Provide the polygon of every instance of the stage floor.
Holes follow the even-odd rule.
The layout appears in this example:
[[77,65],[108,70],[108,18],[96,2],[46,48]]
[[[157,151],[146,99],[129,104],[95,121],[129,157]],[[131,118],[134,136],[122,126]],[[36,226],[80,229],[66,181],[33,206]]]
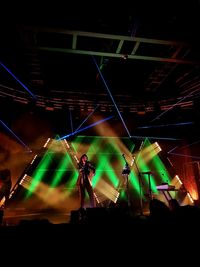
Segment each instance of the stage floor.
[[69,223],[70,219],[71,212],[69,211],[58,211],[60,212],[53,210],[33,210],[19,209],[15,208],[17,209],[5,209],[4,212],[2,225],[5,226],[13,226],[18,225],[24,221],[32,221],[36,220],[41,221],[48,221],[49,223],[56,224]]

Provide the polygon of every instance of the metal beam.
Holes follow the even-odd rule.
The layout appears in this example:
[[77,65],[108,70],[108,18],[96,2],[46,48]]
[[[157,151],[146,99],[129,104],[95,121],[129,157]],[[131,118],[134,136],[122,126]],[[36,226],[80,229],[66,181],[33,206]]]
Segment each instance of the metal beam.
[[[73,31],[55,28],[46,28],[28,27],[24,27],[24,31],[31,31],[32,33],[37,35],[39,32],[38,39],[42,33],[49,34],[55,33],[63,35],[64,39],[68,35],[71,39],[71,44],[66,43],[66,47],[64,48],[59,47],[59,43],[53,47],[47,46],[37,46],[33,43],[32,49],[39,49],[39,50],[56,52],[77,54],[107,57],[124,58],[126,55],[126,59],[154,61],[174,63],[181,64],[200,64],[200,61],[195,59],[187,59],[182,56],[181,55],[178,59],[178,55],[181,49],[188,51],[192,49],[189,44],[182,42],[173,41],[169,40],[162,40],[156,39],[135,37],[129,36],[118,35],[99,33],[80,31]],[[156,51],[163,48],[162,55],[163,53],[163,57],[160,57],[161,53],[158,53],[158,56],[149,54],[149,55],[140,51],[141,54],[137,54],[139,46],[141,46],[141,44],[144,51],[149,51],[149,45]],[[112,46],[104,52],[103,49],[99,49],[99,41],[103,42],[102,43],[102,47],[104,48],[104,41],[112,41]],[[166,52],[166,48],[170,48],[173,47],[176,49],[174,54],[170,57]],[[90,50],[84,49],[89,46]],[[124,48],[122,54],[122,47]],[[130,47],[132,44],[132,49]]]
[[120,40],[136,42],[148,43],[155,44],[179,46],[181,45],[184,46],[189,46],[189,44],[182,42],[173,41],[169,40],[163,40],[147,38],[134,37],[130,36],[118,35],[109,34],[99,33],[90,32],[80,31],[73,31],[56,28],[49,28],[39,27],[41,28],[33,27],[24,27],[25,29],[32,30],[36,32],[57,33],[69,35],[75,35],[78,37],[83,37],[100,38],[105,39]]
[[[47,47],[43,47],[39,46],[41,47],[31,47],[31,49],[35,49],[34,48],[45,51],[57,52],[66,53],[78,54],[85,55],[107,57],[120,58],[124,58],[124,54],[119,54],[115,53],[103,52],[82,50],[78,50],[59,48]],[[181,64],[200,64],[200,61],[195,61],[183,59],[167,58],[161,57],[147,56],[137,55],[127,54],[126,53],[127,59],[134,59],[141,60],[152,61],[167,62]]]

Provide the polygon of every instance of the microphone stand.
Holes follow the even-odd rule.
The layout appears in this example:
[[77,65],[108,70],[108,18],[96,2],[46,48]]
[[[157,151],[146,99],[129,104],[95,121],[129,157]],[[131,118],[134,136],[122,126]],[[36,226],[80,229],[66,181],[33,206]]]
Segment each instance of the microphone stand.
[[125,161],[125,167],[123,168],[122,175],[126,176],[126,190],[127,196],[128,206],[130,209],[131,204],[130,206],[130,202],[129,187],[129,180],[130,168],[127,162],[124,154],[122,154],[123,157]]
[[140,215],[143,215],[143,207],[142,192],[142,184],[143,186],[141,173],[138,166],[138,165],[136,161],[136,157],[134,158],[133,159],[133,163],[134,163],[138,173],[139,181],[139,189],[140,203]]

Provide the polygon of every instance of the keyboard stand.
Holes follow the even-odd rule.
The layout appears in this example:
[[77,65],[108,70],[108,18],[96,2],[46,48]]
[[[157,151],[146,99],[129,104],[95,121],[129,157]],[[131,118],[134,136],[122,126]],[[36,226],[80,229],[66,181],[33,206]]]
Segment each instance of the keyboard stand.
[[168,203],[169,203],[171,199],[173,199],[170,193],[170,191],[179,191],[176,189],[158,189],[158,191],[162,191],[163,194]]

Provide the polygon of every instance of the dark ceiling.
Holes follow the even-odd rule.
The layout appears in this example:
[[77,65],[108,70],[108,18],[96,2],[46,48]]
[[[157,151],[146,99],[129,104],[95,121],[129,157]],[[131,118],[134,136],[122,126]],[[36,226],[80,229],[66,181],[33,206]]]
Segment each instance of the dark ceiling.
[[[116,111],[116,107],[132,119],[136,119],[137,123],[129,122],[129,127],[134,130],[147,124],[168,124],[194,122],[197,130],[199,117],[200,65],[199,40],[200,12],[200,1],[159,1],[159,3],[140,1],[131,2],[128,6],[124,5],[121,13],[109,12],[94,13],[95,8],[89,14],[72,9],[67,9],[64,5],[49,6],[48,12],[35,6],[29,7],[28,11],[6,13],[6,18],[12,17],[12,22],[6,24],[5,17],[1,25],[1,38],[0,51],[1,57],[0,88],[1,110],[2,118],[7,120],[13,116],[8,114],[8,106],[16,107],[18,111],[24,106],[35,107],[36,109],[61,112],[67,108],[73,111],[79,109],[91,111],[98,105],[100,111]],[[187,133],[191,134],[192,128]]]

